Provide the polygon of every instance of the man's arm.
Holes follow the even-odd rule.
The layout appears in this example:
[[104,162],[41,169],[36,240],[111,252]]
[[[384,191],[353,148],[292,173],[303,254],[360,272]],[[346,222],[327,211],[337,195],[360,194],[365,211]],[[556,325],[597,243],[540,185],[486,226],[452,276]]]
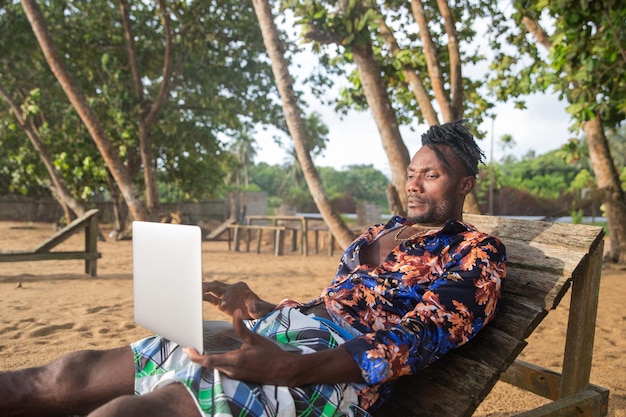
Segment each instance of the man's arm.
[[194,348],[186,348],[185,351],[192,361],[205,367],[217,369],[229,377],[234,379],[259,383],[284,386],[299,386],[315,383],[331,383],[363,382],[361,370],[347,350],[342,347],[308,354],[299,354],[284,351],[273,342],[249,330],[242,322],[243,313],[238,308],[233,315],[235,331],[244,342],[240,349],[220,354],[200,355]]

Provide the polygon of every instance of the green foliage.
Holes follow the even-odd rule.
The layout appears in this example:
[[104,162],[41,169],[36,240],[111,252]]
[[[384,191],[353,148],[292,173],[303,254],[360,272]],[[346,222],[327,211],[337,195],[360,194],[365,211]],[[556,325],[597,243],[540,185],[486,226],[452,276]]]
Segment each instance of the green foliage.
[[[172,37],[173,70],[166,103],[151,128],[152,152],[159,182],[176,191],[168,194],[187,199],[208,198],[220,193],[227,173],[234,163],[222,139],[250,129],[257,123],[284,126],[282,110],[277,100],[273,78],[252,5],[231,0],[200,0],[192,2],[177,1],[167,2],[168,12],[172,14]],[[138,122],[150,108],[162,86],[165,43],[163,12],[153,3],[130,1],[130,17],[142,86],[142,99],[136,95],[117,1],[73,1],[48,0],[40,3],[48,27],[71,72],[100,120],[113,145],[142,188],[143,178],[138,142]],[[19,3],[2,5],[0,23],[0,83],[23,108],[29,119],[39,130],[56,165],[74,195],[78,197],[91,198],[108,188],[107,175],[102,158],[47,65]],[[36,193],[35,184],[43,184],[48,176],[26,136],[16,125],[8,106],[0,105],[0,148],[9,150],[0,155],[1,170],[15,174],[8,185],[2,180],[0,193],[18,189],[26,193]]]
[[[386,189],[389,179],[383,174],[370,165],[355,165],[339,171],[331,167],[319,167],[319,171],[321,179],[329,199],[333,201],[352,201],[356,204],[363,202],[370,202],[375,203],[384,208],[387,207],[386,194]],[[262,190],[268,193],[269,199],[277,199],[283,203],[294,207],[299,211],[317,211],[306,185],[302,182],[293,181],[292,167],[285,165],[269,165],[265,163],[260,163],[250,167],[250,180]]]
[[[433,103],[435,98],[428,72],[424,50],[412,12],[410,2],[387,1],[382,3],[366,1],[349,1],[343,10],[337,2],[319,0],[283,0],[282,7],[292,11],[298,18],[296,23],[301,27],[303,40],[313,42],[313,50],[320,54],[320,61],[329,75],[341,75],[340,93],[329,100],[338,112],[345,114],[350,110],[362,111],[368,109],[358,72],[354,65],[351,46],[356,45],[371,45],[395,110],[399,122],[412,128],[417,124],[424,122],[422,111],[406,81],[403,71],[408,70],[416,72],[422,80]],[[465,70],[479,65],[486,60],[479,35],[487,16],[493,15],[496,22],[502,15],[497,8],[497,1],[487,0],[476,1],[464,0],[456,2],[448,2],[453,15],[461,54],[461,64],[463,68],[463,81],[464,113],[479,136],[483,135],[477,129],[494,105],[494,98],[486,93],[485,81],[479,76],[469,75],[475,72]],[[444,81],[449,87],[450,77],[450,61],[448,39],[444,26],[444,21],[435,2],[423,2]],[[399,50],[396,54],[392,52],[379,30],[384,21],[395,32]],[[316,82],[323,78],[317,73],[308,80]],[[331,82],[326,77],[324,86]]]
[[[519,1],[514,2],[515,10],[512,16],[516,25],[506,25],[501,22],[494,22],[492,46],[499,42],[507,42],[514,49],[496,55],[491,67],[494,71],[490,85],[500,100],[515,99],[530,92],[545,91],[549,88],[556,90],[569,104],[567,110],[579,124],[600,114],[605,127],[615,127],[623,120],[626,114],[626,10],[615,1],[544,0],[535,2]],[[544,23],[542,27],[550,29],[548,35],[549,51],[543,54],[533,36],[527,32],[522,21],[523,16]]]
[[575,165],[569,164],[560,156],[558,151],[553,151],[533,159],[522,160],[511,166],[503,167],[504,184],[510,187],[527,191],[540,197],[557,199],[567,189],[577,174],[579,167]]
[[331,200],[343,197],[349,197],[354,199],[356,203],[365,202],[370,202],[375,203],[383,207],[387,207],[386,193],[386,189],[389,179],[371,165],[351,165],[340,171],[330,168],[320,168],[320,177],[321,177],[328,195]]
[[[585,181],[590,178],[584,176],[583,172],[589,173],[587,159],[581,160],[574,164],[566,161],[562,150],[556,150],[536,157],[532,154],[520,160],[512,158],[503,158],[502,163],[494,163],[493,167],[494,177],[494,190],[506,189],[525,192],[532,196],[542,199],[551,200],[562,198],[563,194],[567,192],[579,194],[581,189],[590,185]],[[480,201],[485,201],[488,193],[490,165],[488,165],[479,179],[477,186],[477,195]]]

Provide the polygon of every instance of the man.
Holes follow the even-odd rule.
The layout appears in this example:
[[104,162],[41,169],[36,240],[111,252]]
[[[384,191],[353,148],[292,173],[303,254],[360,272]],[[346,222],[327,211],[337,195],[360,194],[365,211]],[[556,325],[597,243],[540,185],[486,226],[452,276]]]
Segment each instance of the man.
[[[319,297],[305,304],[286,299],[277,306],[261,299],[244,284],[204,283],[204,299],[232,315],[235,328],[245,343],[238,350],[222,354],[202,355],[193,349],[182,348],[157,336],[114,350],[77,352],[65,356],[47,366],[0,374],[0,415],[43,415],[88,414],[92,416],[139,416],[266,415],[369,415],[389,397],[395,378],[417,372],[455,347],[467,342],[495,315],[505,273],[505,250],[500,241],[462,222],[463,199],[473,189],[482,153],[462,121],[430,128],[422,137],[422,148],[415,154],[407,170],[408,218],[394,217],[387,224],[370,227],[344,252],[335,278]],[[302,354],[286,352],[263,336],[300,346]]]

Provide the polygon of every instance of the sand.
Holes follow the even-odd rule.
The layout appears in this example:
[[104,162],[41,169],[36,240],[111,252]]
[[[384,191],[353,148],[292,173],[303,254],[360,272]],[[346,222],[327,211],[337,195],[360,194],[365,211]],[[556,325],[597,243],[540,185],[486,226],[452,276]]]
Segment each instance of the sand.
[[[151,333],[134,323],[132,307],[131,242],[109,239],[97,245],[103,257],[98,263],[98,278],[91,278],[83,273],[83,261],[51,261],[0,263],[0,371],[44,364],[65,353],[78,349],[102,349],[126,344]],[[204,280],[217,279],[232,283],[243,280],[265,299],[276,302],[286,297],[304,301],[316,296],[333,275],[337,265],[338,256],[331,257],[321,253],[305,257],[291,252],[281,257],[273,257],[270,245],[263,246],[261,254],[229,252],[227,242],[203,242]],[[626,417],[626,368],[624,361],[626,346],[626,311],[623,307],[626,297],[626,268],[613,267],[603,270],[591,379],[591,383],[610,389],[609,416]],[[557,371],[561,368],[569,303],[566,298],[544,321],[528,340],[529,344],[518,358]],[[474,416],[509,416],[542,404],[545,400],[504,383],[498,383]],[[53,225],[45,223],[23,223],[0,221],[0,251],[31,249],[54,234]],[[81,250],[83,235],[76,235],[60,246],[61,250]],[[207,312],[220,315],[212,306],[206,306]]]

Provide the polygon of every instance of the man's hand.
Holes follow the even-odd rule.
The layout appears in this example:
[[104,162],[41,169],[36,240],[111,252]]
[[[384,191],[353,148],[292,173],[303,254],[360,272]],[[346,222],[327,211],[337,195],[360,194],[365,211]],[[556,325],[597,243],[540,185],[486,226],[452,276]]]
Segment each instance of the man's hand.
[[341,347],[308,354],[302,354],[287,352],[282,349],[272,341],[249,330],[243,323],[241,310],[237,309],[233,315],[233,325],[236,332],[244,343],[239,349],[220,354],[201,355],[193,348],[184,348],[184,352],[189,356],[190,360],[205,367],[216,369],[233,379],[258,383],[285,386],[301,386],[307,384],[326,384],[356,382],[363,382],[361,370],[356,363],[347,349]]
[[184,348],[185,352],[192,361],[208,368],[214,368],[233,379],[267,384],[282,385],[289,385],[289,367],[290,359],[300,354],[286,352],[272,341],[249,330],[242,321],[242,311],[238,308],[233,315],[233,324],[235,331],[244,343],[239,349],[219,354],[200,355],[194,348]]
[[242,310],[242,315],[241,319],[257,319],[262,317],[274,309],[275,305],[263,300],[249,288],[247,284],[241,282],[234,284],[226,284],[219,281],[203,282],[203,300],[209,302],[214,305],[220,310],[232,316],[237,309]]

